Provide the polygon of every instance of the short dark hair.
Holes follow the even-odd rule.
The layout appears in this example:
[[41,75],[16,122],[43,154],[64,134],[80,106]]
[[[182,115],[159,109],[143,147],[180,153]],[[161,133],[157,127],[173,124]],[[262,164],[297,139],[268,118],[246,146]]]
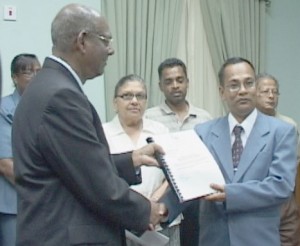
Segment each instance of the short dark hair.
[[260,73],[256,75],[256,85],[259,86],[259,82],[263,79],[265,79],[265,78],[273,80],[275,82],[278,92],[279,90],[279,83],[277,79],[273,76],[267,73]]
[[23,54],[16,55],[13,59],[11,63],[11,76],[12,76],[26,70],[28,67],[28,66],[32,65],[35,61],[38,61],[38,59],[36,55],[27,53],[21,53]]
[[138,75],[134,74],[130,74],[128,75],[127,75],[121,78],[117,83],[115,87],[114,93],[114,97],[115,99],[118,95],[118,92],[120,88],[121,87],[128,82],[133,81],[138,81],[144,86],[146,94],[147,94],[147,89],[144,79],[143,79]]
[[252,63],[248,60],[244,58],[240,57],[232,57],[228,59],[227,59],[221,67],[218,74],[219,81],[220,85],[224,85],[224,70],[225,70],[227,66],[240,63],[246,63],[250,65],[254,72],[255,72],[255,69]]
[[162,75],[162,71],[166,68],[172,68],[176,66],[178,66],[182,67],[183,70],[186,76],[187,76],[187,71],[185,63],[181,60],[177,58],[169,58],[165,60],[159,65],[158,70],[159,79],[161,79]]

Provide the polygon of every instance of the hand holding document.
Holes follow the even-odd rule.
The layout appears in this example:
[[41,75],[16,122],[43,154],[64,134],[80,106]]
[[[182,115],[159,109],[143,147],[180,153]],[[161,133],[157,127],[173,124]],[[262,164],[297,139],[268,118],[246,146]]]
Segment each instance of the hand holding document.
[[156,154],[156,157],[164,172],[166,177],[181,203],[190,200],[197,198],[216,192],[210,186],[211,183],[221,184],[225,183],[223,176],[218,165],[207,148],[193,129],[179,132],[157,135],[153,136],[153,140],[149,139],[148,142],[154,141],[156,143],[162,146],[165,152],[165,155]]

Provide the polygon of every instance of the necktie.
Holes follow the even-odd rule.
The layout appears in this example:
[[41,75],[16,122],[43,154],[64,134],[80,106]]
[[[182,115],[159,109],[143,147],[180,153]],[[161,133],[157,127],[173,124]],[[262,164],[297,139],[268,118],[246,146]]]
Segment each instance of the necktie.
[[238,166],[243,149],[242,141],[241,138],[241,134],[243,130],[243,127],[239,126],[235,126],[233,130],[233,132],[235,136],[235,140],[232,147],[232,151],[233,165],[234,171],[236,171]]

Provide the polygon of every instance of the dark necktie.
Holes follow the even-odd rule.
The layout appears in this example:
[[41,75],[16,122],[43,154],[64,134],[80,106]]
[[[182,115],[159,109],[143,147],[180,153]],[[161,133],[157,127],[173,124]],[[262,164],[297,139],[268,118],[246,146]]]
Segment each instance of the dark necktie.
[[234,171],[236,171],[238,166],[243,149],[242,141],[241,138],[241,134],[243,130],[243,127],[239,126],[235,126],[233,130],[233,132],[235,136],[235,140],[232,147],[232,151],[233,165]]

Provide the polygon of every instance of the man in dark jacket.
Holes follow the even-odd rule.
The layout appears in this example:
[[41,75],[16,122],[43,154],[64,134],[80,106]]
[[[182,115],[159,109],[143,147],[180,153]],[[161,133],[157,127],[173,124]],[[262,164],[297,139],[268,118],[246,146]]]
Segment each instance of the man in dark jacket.
[[152,229],[164,217],[165,207],[161,204],[150,201],[141,195],[131,190],[128,185],[139,182],[139,166],[143,164],[158,165],[153,157],[154,151],[162,151],[160,147],[154,144],[132,152],[111,157],[99,117],[82,90],[82,85],[89,79],[102,75],[108,57],[114,53],[111,43],[111,32],[105,19],[92,9],[78,4],[70,4],[63,8],[57,15],[52,23],[53,55],[46,59],[41,70],[26,90],[16,110],[13,127],[13,152],[15,159],[15,172],[18,197],[17,246],[47,245],[51,246],[76,245],[122,245],[124,241],[124,229],[141,230]]

